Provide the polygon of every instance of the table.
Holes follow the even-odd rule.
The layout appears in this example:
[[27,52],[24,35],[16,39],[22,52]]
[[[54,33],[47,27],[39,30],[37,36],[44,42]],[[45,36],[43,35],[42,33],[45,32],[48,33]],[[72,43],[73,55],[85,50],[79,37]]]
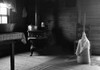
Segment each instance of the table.
[[26,44],[26,41],[24,33],[18,32],[11,32],[13,33],[0,34],[0,44],[9,43],[11,43],[12,44],[11,49],[10,63],[11,64],[10,67],[11,65],[11,70],[14,70],[15,69],[14,62],[14,45],[15,41],[20,40],[25,44]]

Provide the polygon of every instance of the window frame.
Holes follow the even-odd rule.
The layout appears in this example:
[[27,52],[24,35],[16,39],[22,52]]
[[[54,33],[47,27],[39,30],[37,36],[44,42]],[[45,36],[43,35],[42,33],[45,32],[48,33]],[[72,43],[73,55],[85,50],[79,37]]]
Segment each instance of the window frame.
[[[7,24],[8,22],[8,12],[8,8],[4,7],[7,9],[6,11],[7,13],[5,14],[0,14],[0,18],[1,20],[0,24]],[[3,19],[1,18],[6,17],[7,18],[6,22],[7,20],[7,23],[3,23],[2,21]],[[1,6],[0,8],[2,8]]]

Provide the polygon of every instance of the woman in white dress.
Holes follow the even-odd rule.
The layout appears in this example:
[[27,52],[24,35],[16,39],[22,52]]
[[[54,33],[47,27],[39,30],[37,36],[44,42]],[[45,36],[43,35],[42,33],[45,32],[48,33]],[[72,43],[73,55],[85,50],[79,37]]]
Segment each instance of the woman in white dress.
[[80,63],[90,64],[91,60],[90,59],[90,42],[86,36],[86,34],[87,33],[83,32],[82,37],[78,42],[77,49],[76,48],[76,53],[75,53],[77,57],[77,62]]

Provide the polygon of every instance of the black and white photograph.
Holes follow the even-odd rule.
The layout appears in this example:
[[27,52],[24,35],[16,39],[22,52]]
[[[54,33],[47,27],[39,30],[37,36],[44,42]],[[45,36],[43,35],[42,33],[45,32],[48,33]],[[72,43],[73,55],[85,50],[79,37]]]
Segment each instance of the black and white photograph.
[[100,0],[0,0],[0,70],[100,70],[100,19]]

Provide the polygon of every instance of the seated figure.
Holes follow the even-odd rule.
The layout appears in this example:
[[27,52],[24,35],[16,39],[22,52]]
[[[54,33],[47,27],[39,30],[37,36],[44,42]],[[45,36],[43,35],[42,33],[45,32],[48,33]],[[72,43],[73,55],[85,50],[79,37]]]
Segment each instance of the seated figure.
[[78,63],[82,63],[89,64],[91,62],[90,59],[90,42],[87,38],[85,32],[83,32],[82,37],[78,42],[77,49],[76,48],[76,53],[75,53],[77,57],[77,61]]

